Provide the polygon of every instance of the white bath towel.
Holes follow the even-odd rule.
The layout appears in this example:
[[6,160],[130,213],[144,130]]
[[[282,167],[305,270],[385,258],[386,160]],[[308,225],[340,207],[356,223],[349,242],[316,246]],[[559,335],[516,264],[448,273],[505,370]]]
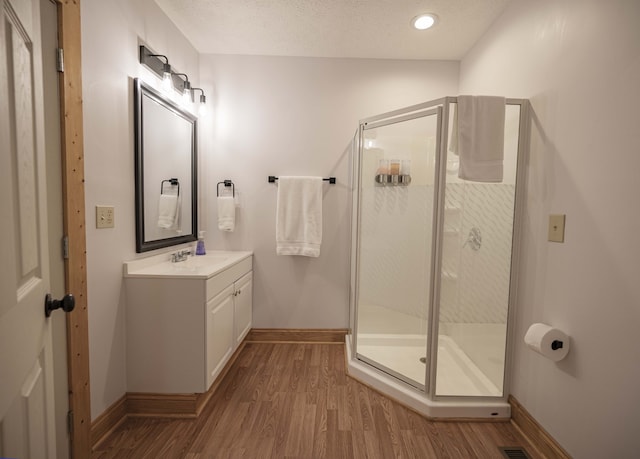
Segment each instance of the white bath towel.
[[501,182],[503,178],[505,108],[505,98],[493,96],[458,96],[457,113],[457,118],[454,122],[454,128],[457,124],[457,145],[452,140],[452,146],[457,146],[460,161],[458,176],[462,179],[481,182]]
[[298,255],[312,257],[319,257],[322,237],[322,177],[286,177],[280,176],[278,182],[276,229],[277,255]]
[[158,212],[158,220],[157,227],[164,229],[175,229],[177,225],[178,209],[179,198],[177,195],[165,194],[160,194]]
[[217,198],[218,218],[218,228],[223,231],[232,232],[235,228],[235,204],[234,197],[228,196],[221,196]]

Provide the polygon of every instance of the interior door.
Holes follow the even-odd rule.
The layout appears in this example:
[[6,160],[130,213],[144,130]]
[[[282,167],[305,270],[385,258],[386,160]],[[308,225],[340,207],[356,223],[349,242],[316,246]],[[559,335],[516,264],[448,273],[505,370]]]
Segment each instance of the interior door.
[[0,456],[22,458],[55,457],[52,354],[50,323],[44,313],[44,300],[50,286],[49,278],[43,120],[43,94],[40,41],[40,19],[39,2],[34,0],[0,0],[2,20],[0,24],[0,146],[0,169],[2,173],[0,184],[0,213],[3,223],[0,227],[0,252],[2,256],[0,271],[0,381]]

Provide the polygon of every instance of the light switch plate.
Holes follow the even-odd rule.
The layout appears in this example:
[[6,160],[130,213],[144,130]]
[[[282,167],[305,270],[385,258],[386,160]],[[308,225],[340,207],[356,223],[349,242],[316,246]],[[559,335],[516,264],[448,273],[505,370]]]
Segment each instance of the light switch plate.
[[113,206],[96,206],[96,228],[113,228],[115,225],[115,211]]
[[565,220],[566,216],[565,214],[549,214],[548,240],[548,241],[555,242],[559,242],[563,244],[564,240]]

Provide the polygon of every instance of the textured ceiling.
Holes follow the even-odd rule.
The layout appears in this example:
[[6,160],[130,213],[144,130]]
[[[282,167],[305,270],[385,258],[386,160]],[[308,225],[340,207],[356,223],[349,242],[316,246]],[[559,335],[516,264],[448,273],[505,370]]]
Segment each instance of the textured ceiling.
[[[439,59],[460,60],[506,7],[510,0],[155,0],[200,53],[325,57],[414,59]],[[438,14],[439,20],[434,28],[424,31],[416,31],[409,25],[412,17],[425,12]]]

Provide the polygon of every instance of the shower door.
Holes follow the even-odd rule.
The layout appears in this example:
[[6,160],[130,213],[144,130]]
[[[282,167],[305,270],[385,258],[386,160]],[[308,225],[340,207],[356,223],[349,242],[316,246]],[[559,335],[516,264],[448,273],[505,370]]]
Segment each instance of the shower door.
[[434,192],[436,188],[441,124],[441,107],[426,109],[415,106],[407,109],[367,120],[361,124],[359,158],[357,172],[357,208],[356,273],[355,298],[357,313],[355,324],[355,346],[357,358],[424,391],[428,381],[426,376],[429,363],[428,334],[431,309],[433,260]]

